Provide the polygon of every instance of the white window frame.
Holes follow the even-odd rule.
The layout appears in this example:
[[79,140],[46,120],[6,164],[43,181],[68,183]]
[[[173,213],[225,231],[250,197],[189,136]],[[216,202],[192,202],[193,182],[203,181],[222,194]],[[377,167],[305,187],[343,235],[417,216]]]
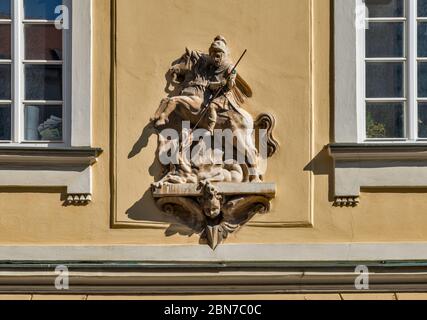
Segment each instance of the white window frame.
[[[417,83],[417,61],[427,61],[427,58],[417,58],[417,22],[427,20],[426,18],[417,18],[417,0],[406,0],[406,18],[367,18],[365,8],[364,0],[335,0],[335,143],[372,143],[381,142],[400,143],[404,142],[409,143],[426,142],[427,138],[418,138],[418,101],[427,101],[418,98]],[[366,138],[366,124],[365,61],[370,59],[365,59],[365,21],[404,21],[406,25],[405,34],[406,58],[400,60],[405,62],[405,75],[404,80],[405,98],[396,100],[407,102],[404,110],[405,118],[405,138],[370,139]]]
[[[56,148],[83,147],[90,147],[92,143],[91,124],[91,103],[92,81],[91,77],[92,55],[92,35],[91,0],[64,0],[63,4],[69,9],[70,29],[63,29],[63,61],[25,61],[24,56],[25,45],[24,40],[24,24],[32,21],[23,19],[23,0],[17,0],[11,2],[12,62],[12,79],[11,124],[12,129],[11,141],[0,141],[0,147],[52,147]],[[32,101],[25,101],[24,92],[25,81],[24,76],[24,66],[28,63],[47,63],[52,64],[61,64],[63,68],[63,77],[62,82],[63,100],[57,102],[63,106],[63,141],[24,141],[24,105]],[[37,101],[34,105],[57,104],[53,101]],[[42,21],[51,23],[53,21]]]
[[335,69],[334,80],[335,85],[334,116],[334,141],[329,147],[330,154],[334,161],[334,194],[337,205],[346,206],[353,206],[359,203],[360,188],[427,188],[427,139],[418,139],[417,71],[416,66],[418,60],[417,55],[417,1],[409,0],[408,23],[407,30],[413,30],[407,33],[408,40],[407,49],[407,65],[416,72],[408,72],[406,82],[406,95],[408,99],[406,124],[407,130],[407,139],[366,139],[365,118],[365,26],[366,8],[363,0],[334,0],[334,65]]
[[[65,36],[71,44],[63,48],[66,62],[64,73],[66,77],[65,82],[67,87],[64,91],[64,100],[68,103],[67,107],[69,120],[69,126],[64,130],[67,141],[63,144],[43,143],[0,143],[0,187],[66,187],[66,196],[65,203],[70,204],[87,204],[92,198],[92,167],[102,150],[92,147],[92,40],[93,33],[92,24],[92,0],[64,0],[65,4],[68,5],[70,17],[70,29]],[[23,49],[22,39],[11,45],[19,50]],[[22,64],[16,63],[14,72],[22,74]],[[15,87],[14,94],[21,97],[22,93]],[[21,27],[15,21],[15,28]]]

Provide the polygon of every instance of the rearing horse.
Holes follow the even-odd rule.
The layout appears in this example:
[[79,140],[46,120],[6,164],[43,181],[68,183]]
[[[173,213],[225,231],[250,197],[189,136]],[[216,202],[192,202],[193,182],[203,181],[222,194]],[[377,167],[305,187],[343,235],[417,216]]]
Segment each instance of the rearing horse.
[[[208,56],[196,51],[186,50],[185,54],[172,65],[170,69],[172,76],[172,83],[181,87],[180,95],[164,99],[162,101],[152,120],[156,127],[167,126],[168,118],[164,115],[174,113],[184,121],[189,121],[192,126],[196,125],[201,128],[207,130],[209,125],[205,110],[205,99],[204,92],[192,95],[182,93],[187,88],[195,85],[191,83],[196,79],[196,75],[201,59],[208,59]],[[227,130],[231,130],[233,137],[232,141],[225,139],[227,143],[231,143],[236,150],[244,153],[245,164],[240,164],[248,167],[249,174],[247,180],[254,182],[259,182],[262,176],[258,171],[258,150],[256,149],[253,135],[254,129],[254,122],[252,116],[242,108],[234,106],[219,113],[218,120],[214,129]],[[235,89],[233,87],[233,93],[236,101],[243,103],[244,96],[249,97],[253,94],[250,89],[240,76],[237,76]]]

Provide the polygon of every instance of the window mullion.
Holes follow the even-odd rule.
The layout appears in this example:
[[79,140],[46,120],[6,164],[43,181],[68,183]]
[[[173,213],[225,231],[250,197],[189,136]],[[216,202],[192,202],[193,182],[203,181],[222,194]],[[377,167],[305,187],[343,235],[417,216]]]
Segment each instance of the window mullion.
[[407,76],[408,82],[407,87],[408,109],[409,139],[413,141],[417,140],[418,134],[417,90],[417,0],[407,0],[408,12],[408,33],[407,31],[408,39],[408,57]]
[[363,19],[364,20],[362,24],[356,22],[356,41],[357,73],[356,77],[357,79],[356,92],[357,102],[356,106],[357,110],[357,133],[358,141],[356,142],[363,143],[366,139],[366,109],[366,61],[366,52],[365,45],[366,37],[365,32],[367,23],[367,19],[369,18],[367,9],[365,5],[364,0],[357,0],[356,2],[358,8],[365,8]]
[[23,70],[22,63],[23,41],[23,29],[22,25],[23,13],[23,0],[13,1],[13,89],[13,143],[21,143],[21,123],[22,113],[21,109],[23,93]]

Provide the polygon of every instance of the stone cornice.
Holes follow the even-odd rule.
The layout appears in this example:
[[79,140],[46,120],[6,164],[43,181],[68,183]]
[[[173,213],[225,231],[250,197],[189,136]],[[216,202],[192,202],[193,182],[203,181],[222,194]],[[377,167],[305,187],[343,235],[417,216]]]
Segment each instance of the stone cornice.
[[0,147],[0,165],[50,165],[54,166],[59,165],[91,165],[95,163],[98,156],[102,153],[102,149],[98,148],[52,148],[30,147]]
[[269,293],[334,292],[388,292],[401,291],[410,292],[425,291],[427,287],[427,275],[425,268],[417,266],[373,266],[369,267],[369,291],[360,291],[355,288],[355,280],[360,274],[355,273],[355,266],[341,265],[337,264],[329,267],[317,267],[313,266],[297,267],[255,267],[237,268],[222,266],[211,267],[197,266],[164,266],[108,263],[100,264],[81,263],[68,265],[64,263],[69,269],[69,290],[56,290],[54,285],[59,273],[55,272],[56,264],[33,264],[21,265],[9,264],[0,266],[0,293],[15,294],[34,294],[38,293],[71,294],[224,294],[238,293],[243,294]]
[[350,144],[338,143],[338,144],[329,144],[329,154],[336,160],[410,160],[427,160],[427,143],[376,143]]

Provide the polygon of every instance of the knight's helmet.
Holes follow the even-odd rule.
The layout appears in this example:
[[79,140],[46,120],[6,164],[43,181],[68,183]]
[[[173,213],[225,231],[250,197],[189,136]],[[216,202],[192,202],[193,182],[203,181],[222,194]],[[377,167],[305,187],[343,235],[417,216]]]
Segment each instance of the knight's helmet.
[[221,51],[222,52],[227,56],[229,55],[229,48],[228,48],[226,39],[223,36],[219,35],[214,39],[214,40],[211,45],[209,51],[210,55],[213,52]]

